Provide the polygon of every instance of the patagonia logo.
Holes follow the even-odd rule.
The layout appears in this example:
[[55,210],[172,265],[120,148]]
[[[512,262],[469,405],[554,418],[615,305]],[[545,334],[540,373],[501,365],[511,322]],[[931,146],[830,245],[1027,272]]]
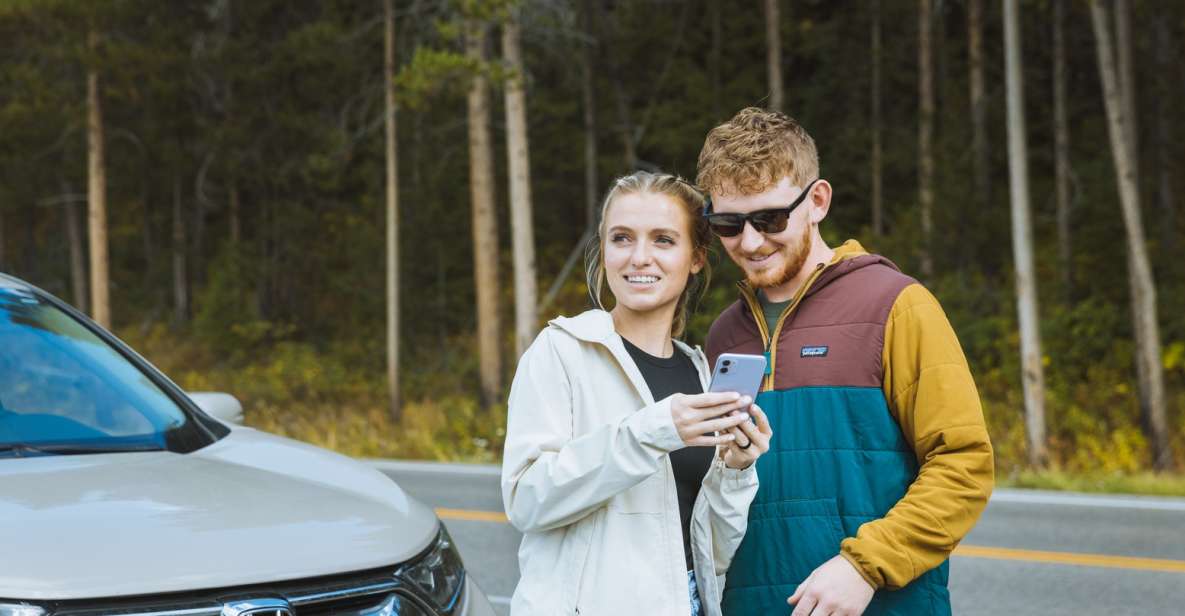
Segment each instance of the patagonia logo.
[[811,357],[824,357],[828,354],[829,346],[805,346],[801,348],[800,357],[804,358]]

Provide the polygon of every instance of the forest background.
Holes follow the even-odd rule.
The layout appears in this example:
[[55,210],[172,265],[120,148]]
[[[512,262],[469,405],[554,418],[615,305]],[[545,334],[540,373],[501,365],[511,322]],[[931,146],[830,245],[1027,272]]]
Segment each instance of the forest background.
[[[581,254],[601,196],[612,178],[640,167],[693,177],[705,132],[747,105],[780,108],[799,120],[819,143],[822,173],[836,188],[824,238],[834,245],[851,236],[921,279],[939,297],[957,331],[979,386],[1003,483],[1185,494],[1185,223],[1181,219],[1185,5],[1157,1],[1004,1],[1019,10],[1017,83],[1022,85],[1024,122],[1008,141],[1005,15],[1000,3],[979,0],[0,0],[0,270],[32,282],[95,315],[187,389],[226,391],[242,400],[247,424],[360,456],[497,461],[505,431],[505,398],[519,337],[528,339],[554,314],[574,314],[588,307]],[[1157,428],[1133,312],[1133,269],[1140,246],[1149,260],[1158,346],[1154,369],[1164,385]],[[712,284],[699,304],[686,337],[698,344],[715,314],[734,300],[738,272],[719,248]],[[1023,365],[1022,318],[1028,287],[1041,344],[1030,365]],[[1031,212],[1031,275],[1016,249],[1018,212]],[[1113,58],[1123,104],[1109,108],[1099,58]],[[397,268],[388,270],[388,207],[397,203]],[[396,393],[389,392],[388,322],[396,323]],[[398,320],[389,322],[388,271],[397,272]],[[516,129],[516,91],[525,96],[525,130]],[[529,179],[523,184],[522,136],[529,135]],[[523,245],[523,185],[532,234]],[[1116,51],[1100,52],[1099,20]],[[534,250],[533,262],[516,259],[512,244]],[[1132,211],[1147,230],[1132,236]]]

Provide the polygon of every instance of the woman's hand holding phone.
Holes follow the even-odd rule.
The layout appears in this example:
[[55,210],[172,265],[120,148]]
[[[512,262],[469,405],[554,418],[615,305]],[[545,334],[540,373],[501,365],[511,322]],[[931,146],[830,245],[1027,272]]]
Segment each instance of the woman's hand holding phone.
[[734,392],[690,394],[674,394],[671,399],[671,412],[673,421],[685,446],[713,446],[730,443],[738,437],[731,430],[744,423],[748,423],[749,417],[747,410],[752,404],[751,398]]
[[723,454],[724,464],[730,468],[741,470],[749,467],[763,454],[769,450],[772,430],[766,415],[757,405],[753,404],[749,406],[748,412],[753,416],[755,422],[744,421],[728,431],[734,440],[728,442]]

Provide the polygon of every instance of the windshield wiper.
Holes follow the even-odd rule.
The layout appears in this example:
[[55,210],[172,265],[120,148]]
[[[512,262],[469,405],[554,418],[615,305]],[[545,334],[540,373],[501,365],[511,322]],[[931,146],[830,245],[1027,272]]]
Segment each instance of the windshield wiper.
[[12,443],[0,444],[0,457],[32,457],[54,455],[74,455],[165,450],[163,446],[150,443],[75,443],[65,442],[63,443]]

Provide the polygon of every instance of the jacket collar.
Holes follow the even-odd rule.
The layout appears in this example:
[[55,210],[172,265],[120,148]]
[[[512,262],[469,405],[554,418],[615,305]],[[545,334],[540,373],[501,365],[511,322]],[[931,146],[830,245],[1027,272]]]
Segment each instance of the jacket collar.
[[[606,310],[592,309],[573,317],[565,317],[561,316],[551,320],[549,324],[558,328],[579,340],[603,345],[607,348],[624,371],[642,399],[649,405],[655,402],[643,376],[625,347],[621,337],[615,330],[612,317]],[[674,347],[689,357],[698,371],[703,389],[707,391],[709,380],[709,375],[705,361],[699,347],[692,347],[679,340],[672,340]]]

